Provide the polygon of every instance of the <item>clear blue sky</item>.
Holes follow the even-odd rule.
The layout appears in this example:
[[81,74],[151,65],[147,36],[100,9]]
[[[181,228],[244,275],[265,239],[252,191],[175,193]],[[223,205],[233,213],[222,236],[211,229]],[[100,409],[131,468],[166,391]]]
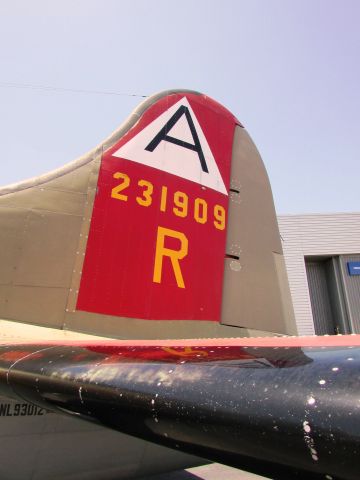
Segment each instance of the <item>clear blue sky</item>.
[[35,0],[0,2],[0,99],[1,185],[43,173],[74,159],[94,147],[118,126],[142,99],[136,97],[65,92],[6,87],[5,83],[28,84],[134,94],[150,94],[164,89],[181,87],[199,90],[224,104],[243,122],[260,150],[271,180],[277,211],[281,213],[360,211],[360,0],[176,0],[63,0],[59,1]]

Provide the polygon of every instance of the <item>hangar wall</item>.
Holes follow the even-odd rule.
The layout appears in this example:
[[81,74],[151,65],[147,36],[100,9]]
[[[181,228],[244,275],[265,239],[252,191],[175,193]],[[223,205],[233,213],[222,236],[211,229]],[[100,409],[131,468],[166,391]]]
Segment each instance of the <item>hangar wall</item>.
[[348,262],[360,262],[360,212],[350,213],[287,215],[278,215],[278,222],[281,235],[284,254],[298,331],[298,335],[308,335],[330,333],[360,333],[360,275],[350,275],[348,269]]

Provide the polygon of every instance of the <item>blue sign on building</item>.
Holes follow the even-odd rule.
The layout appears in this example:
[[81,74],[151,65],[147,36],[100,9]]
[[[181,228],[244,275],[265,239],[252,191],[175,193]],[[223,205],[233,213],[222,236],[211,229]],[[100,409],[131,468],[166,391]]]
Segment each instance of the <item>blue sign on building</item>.
[[348,270],[350,276],[359,275],[360,275],[360,261],[354,261],[352,262],[347,262]]

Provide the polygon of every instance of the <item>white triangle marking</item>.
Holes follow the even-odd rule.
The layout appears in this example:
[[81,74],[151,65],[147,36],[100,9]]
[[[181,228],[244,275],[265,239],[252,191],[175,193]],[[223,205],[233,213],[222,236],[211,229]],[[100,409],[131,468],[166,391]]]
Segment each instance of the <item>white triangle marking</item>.
[[[114,156],[146,165],[192,181],[224,194],[228,195],[225,185],[218,168],[217,164],[201,127],[186,97],[184,97],[163,113],[125,144],[112,154]],[[192,118],[206,162],[208,173],[203,171],[201,165],[198,152],[162,139],[158,145],[152,152],[145,149],[164,126],[181,106],[186,106]],[[194,145],[194,141],[187,121],[185,115],[183,115],[168,133],[168,135],[177,139]]]

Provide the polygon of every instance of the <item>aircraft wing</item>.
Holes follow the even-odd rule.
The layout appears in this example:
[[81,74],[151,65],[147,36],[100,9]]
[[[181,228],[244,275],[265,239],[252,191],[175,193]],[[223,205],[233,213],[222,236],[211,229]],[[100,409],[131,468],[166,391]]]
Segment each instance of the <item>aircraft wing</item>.
[[20,398],[51,410],[74,415],[149,441],[274,478],[359,479],[360,429],[360,335],[330,337],[302,337],[189,340],[148,340],[24,343],[0,346],[0,393]]

